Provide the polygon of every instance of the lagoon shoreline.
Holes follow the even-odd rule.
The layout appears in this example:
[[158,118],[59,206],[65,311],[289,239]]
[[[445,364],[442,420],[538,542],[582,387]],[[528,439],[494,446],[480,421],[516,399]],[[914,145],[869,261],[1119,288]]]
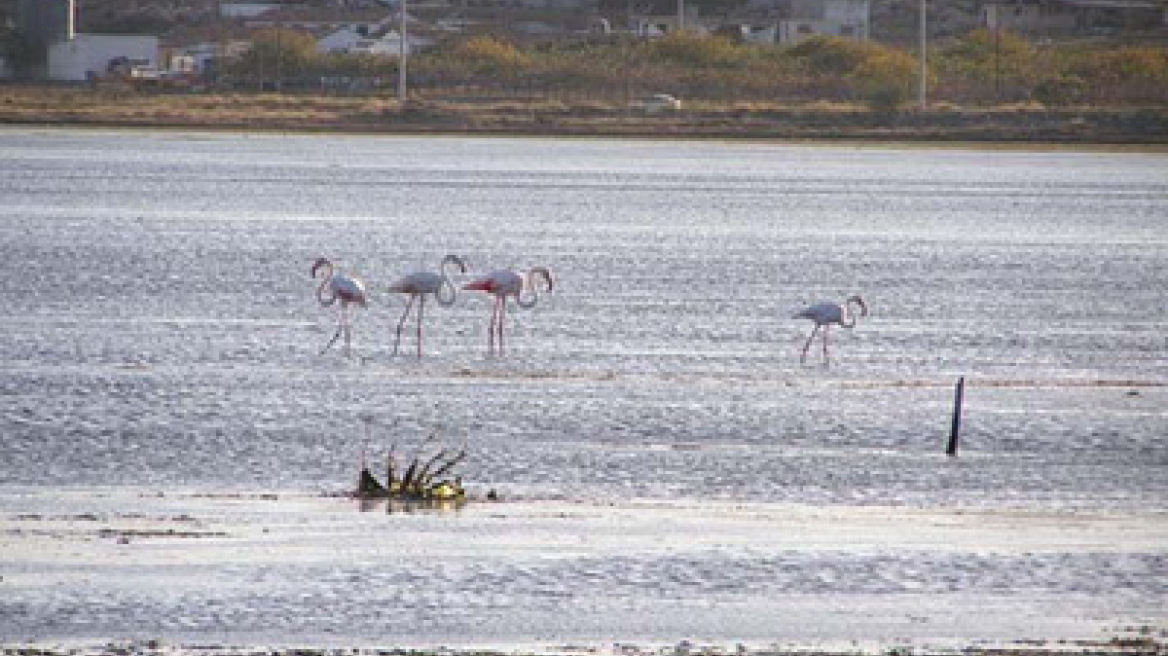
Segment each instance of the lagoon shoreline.
[[561,645],[537,646],[527,645],[471,647],[425,646],[315,646],[225,645],[214,642],[181,644],[154,639],[62,644],[57,641],[0,644],[0,656],[731,656],[955,656],[1122,656],[1162,656],[1168,652],[1168,644],[1141,633],[1133,626],[1131,637],[1116,637],[1106,641],[1049,640],[1020,640],[1004,643],[976,642],[956,647],[943,647],[901,642],[884,645],[857,641],[849,645],[816,646],[787,643],[756,647],[740,644],[709,644],[680,640],[670,644],[639,644],[616,641],[603,645],[568,643]]
[[890,113],[873,112],[859,105],[822,103],[803,105],[750,103],[694,104],[676,112],[649,114],[613,104],[521,99],[485,100],[418,100],[404,107],[387,98],[296,94],[164,94],[82,87],[12,85],[0,88],[0,125],[36,127],[58,126],[312,132],[338,134],[540,136],[792,141],[824,141],[1094,145],[1168,147],[1168,107],[1094,107],[1046,108],[1035,105],[969,108],[940,103],[926,111],[907,109]]

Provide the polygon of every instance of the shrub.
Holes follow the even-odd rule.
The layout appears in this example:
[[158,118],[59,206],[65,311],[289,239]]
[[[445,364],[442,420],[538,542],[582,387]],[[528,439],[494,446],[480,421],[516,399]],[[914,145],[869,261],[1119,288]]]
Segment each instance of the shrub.
[[1035,86],[1034,95],[1036,100],[1046,106],[1062,106],[1080,103],[1085,99],[1088,89],[1087,82],[1080,77],[1072,74],[1064,74],[1051,77],[1044,79]]
[[648,54],[651,59],[698,68],[733,67],[745,65],[749,51],[721,36],[702,36],[684,33],[673,33],[649,43]]
[[1023,67],[1034,58],[1034,50],[1024,38],[1008,30],[1002,30],[996,33],[986,29],[976,29],[950,43],[942,49],[940,55],[944,58],[958,61],[967,66],[980,69],[987,72],[992,72],[995,62],[1005,68],[1015,69]]
[[1090,90],[1094,92],[1095,100],[1113,103],[1126,101],[1163,101],[1168,94],[1165,90],[1168,85],[1168,48],[1144,46],[1120,48],[1116,50],[1082,53],[1069,67],[1069,72],[1089,82]]
[[480,73],[495,74],[516,74],[522,72],[531,62],[530,57],[511,44],[488,36],[478,36],[470,39],[457,48],[455,52],[456,57],[468,63]]
[[860,42],[836,37],[816,36],[804,40],[786,50],[787,55],[804,61],[809,70],[816,73],[845,75],[852,72],[876,50],[887,49],[871,42]]
[[316,39],[307,33],[288,29],[268,29],[259,31],[253,39],[251,47],[237,61],[233,70],[240,75],[251,76],[263,74],[270,75],[278,69],[281,75],[292,78],[302,74],[311,69],[317,62]]
[[855,85],[858,97],[873,111],[888,113],[894,111],[910,97],[916,64],[915,60],[905,52],[888,49],[875,53],[863,60],[849,76]]

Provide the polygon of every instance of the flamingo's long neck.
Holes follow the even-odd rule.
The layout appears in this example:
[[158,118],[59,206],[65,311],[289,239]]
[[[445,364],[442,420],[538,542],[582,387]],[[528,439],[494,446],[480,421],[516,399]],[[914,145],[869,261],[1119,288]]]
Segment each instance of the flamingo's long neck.
[[447,307],[453,305],[457,296],[457,290],[447,271],[447,265],[452,264],[456,265],[465,273],[465,267],[459,259],[449,254],[442,262],[440,269],[442,280],[438,293],[436,296],[439,304]]
[[842,306],[841,326],[848,328],[852,328],[856,325],[857,319],[857,315],[852,312],[851,306],[855,301],[849,298]]
[[333,266],[329,263],[324,263],[324,275],[316,293],[319,303],[324,306],[332,305],[336,299],[336,294],[326,295],[326,289],[330,285],[333,275]]
[[530,300],[525,303],[522,299],[522,287],[517,298],[517,303],[524,308],[529,308],[534,306],[538,299],[538,292],[535,282],[536,275],[543,277],[546,284],[546,291],[551,292],[553,287],[552,278],[549,270],[543,267],[536,267],[527,272],[523,280],[523,285],[529,289],[531,295]]
[[[522,279],[519,292],[516,296],[516,302],[522,308],[529,309],[535,306],[538,301],[538,291],[533,281],[533,277],[534,271],[529,271]],[[531,295],[524,301],[524,293],[526,291]]]

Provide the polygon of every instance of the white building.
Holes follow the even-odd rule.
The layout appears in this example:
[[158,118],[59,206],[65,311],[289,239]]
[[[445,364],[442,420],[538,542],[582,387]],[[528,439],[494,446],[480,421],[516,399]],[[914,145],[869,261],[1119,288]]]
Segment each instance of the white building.
[[[194,62],[194,72],[201,73],[206,73],[214,69],[219,61],[241,56],[252,47],[252,42],[244,40],[233,40],[226,42],[211,42],[195,44],[177,49],[176,52],[179,56],[192,58]],[[172,64],[169,68],[173,70],[175,68]]]
[[219,5],[219,13],[222,18],[253,18],[258,16],[271,10],[279,9],[282,5],[278,3],[270,2],[221,2]]
[[643,37],[660,37],[683,29],[689,33],[699,35],[709,33],[709,29],[700,19],[696,7],[687,6],[684,15],[673,14],[657,15],[645,15],[637,16],[632,19],[632,31],[637,35]]
[[141,62],[144,67],[157,68],[159,61],[159,40],[158,36],[89,34],[76,34],[73,39],[54,43],[49,46],[47,66],[48,79],[59,81],[82,81],[108,73],[110,61],[120,58]]
[[793,0],[791,19],[780,21],[778,38],[781,43],[792,44],[813,36],[834,36],[859,40],[868,40],[870,20],[870,0]]
[[[317,40],[317,51],[324,53],[373,54],[397,56],[400,52],[401,42],[400,34],[393,29],[381,37],[374,38],[367,36],[358,28],[347,26]],[[433,45],[433,40],[410,34],[407,38],[407,54],[412,54]]]

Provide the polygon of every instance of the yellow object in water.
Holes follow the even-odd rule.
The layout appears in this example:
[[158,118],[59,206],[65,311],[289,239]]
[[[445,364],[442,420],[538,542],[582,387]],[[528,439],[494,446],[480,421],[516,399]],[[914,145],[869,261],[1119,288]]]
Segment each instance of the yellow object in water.
[[464,494],[463,490],[455,486],[448,482],[442,482],[430,488],[429,493],[430,498],[441,500],[458,498]]

